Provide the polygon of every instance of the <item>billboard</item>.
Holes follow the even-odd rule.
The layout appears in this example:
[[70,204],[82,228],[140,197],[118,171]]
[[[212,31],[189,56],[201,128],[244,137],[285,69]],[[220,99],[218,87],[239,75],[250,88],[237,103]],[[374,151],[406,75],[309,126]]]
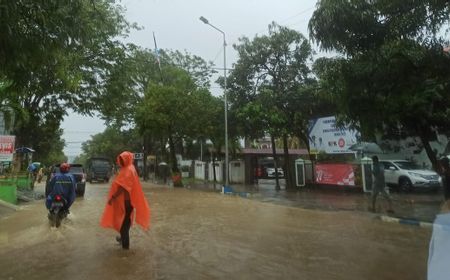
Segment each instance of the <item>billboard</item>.
[[13,154],[15,150],[14,148],[15,142],[15,136],[7,135],[0,135],[0,162],[8,161],[9,162],[13,160]]
[[308,134],[309,138],[310,151],[312,154],[323,153],[331,154],[348,153],[355,153],[349,150],[349,147],[356,143],[359,136],[359,132],[355,130],[352,130],[347,127],[336,127],[336,119],[333,115],[329,117],[319,118],[310,121]]

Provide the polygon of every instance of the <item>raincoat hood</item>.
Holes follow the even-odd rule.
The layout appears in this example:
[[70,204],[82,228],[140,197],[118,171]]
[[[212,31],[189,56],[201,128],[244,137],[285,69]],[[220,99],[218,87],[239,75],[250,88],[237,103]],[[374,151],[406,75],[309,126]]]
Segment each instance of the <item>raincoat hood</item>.
[[116,161],[119,166],[121,167],[125,167],[131,165],[132,165],[133,161],[133,154],[130,152],[124,151],[126,152],[123,152],[118,156]]
[[[138,175],[133,164],[133,153],[126,151],[120,154],[117,158],[117,162],[121,167],[119,173],[112,183],[110,191],[108,195],[108,201],[117,192],[120,187],[128,192],[131,204],[135,211],[135,220],[143,229],[147,230],[150,225],[150,208],[142,190]],[[124,202],[125,196],[123,193],[112,200],[112,205],[106,204],[104,212],[100,223],[102,227],[112,228],[119,232],[125,215],[125,209]],[[132,212],[131,217],[131,221],[133,221],[134,216]]]

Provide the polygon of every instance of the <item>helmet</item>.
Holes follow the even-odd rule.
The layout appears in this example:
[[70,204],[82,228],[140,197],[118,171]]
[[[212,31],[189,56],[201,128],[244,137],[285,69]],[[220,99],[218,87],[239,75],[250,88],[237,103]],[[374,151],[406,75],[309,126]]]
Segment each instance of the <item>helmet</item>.
[[70,168],[70,165],[67,163],[62,163],[59,168],[61,173],[65,173],[69,172]]

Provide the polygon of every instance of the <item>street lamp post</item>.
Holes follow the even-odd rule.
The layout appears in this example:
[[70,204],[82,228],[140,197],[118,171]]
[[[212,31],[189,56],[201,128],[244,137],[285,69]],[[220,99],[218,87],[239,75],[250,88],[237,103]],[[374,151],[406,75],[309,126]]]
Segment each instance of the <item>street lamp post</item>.
[[227,98],[227,83],[226,62],[226,43],[225,34],[223,31],[211,24],[210,24],[208,20],[202,16],[201,15],[200,19],[202,22],[210,26],[221,33],[223,36],[223,42],[224,64],[224,99],[225,131],[225,183],[225,187],[229,187],[229,166],[228,145],[228,128],[227,113],[228,109]]

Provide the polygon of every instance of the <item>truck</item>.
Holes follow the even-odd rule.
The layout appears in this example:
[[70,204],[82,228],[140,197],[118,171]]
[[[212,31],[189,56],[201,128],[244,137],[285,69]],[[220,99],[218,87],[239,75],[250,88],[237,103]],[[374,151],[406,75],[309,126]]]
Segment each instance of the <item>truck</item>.
[[110,159],[105,157],[92,157],[87,160],[86,169],[87,176],[87,180],[91,183],[94,181],[99,181],[108,182],[110,178],[112,175],[112,163]]

